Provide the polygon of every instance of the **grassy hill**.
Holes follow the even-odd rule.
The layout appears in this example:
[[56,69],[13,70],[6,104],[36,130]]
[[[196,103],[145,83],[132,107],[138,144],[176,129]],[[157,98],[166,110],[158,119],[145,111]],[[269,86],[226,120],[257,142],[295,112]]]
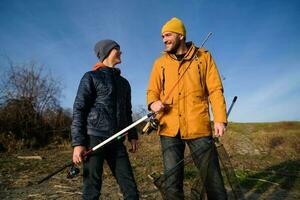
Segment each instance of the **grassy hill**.
[[[229,123],[226,134],[221,141],[230,157],[230,160],[236,173],[246,199],[300,199],[300,171],[300,122],[279,122],[275,123]],[[0,199],[80,199],[82,175],[72,179],[66,179],[66,173],[62,172],[56,175],[50,180],[39,185],[36,182],[54,170],[62,166],[71,159],[72,151],[67,141],[64,145],[53,144],[43,149],[31,151],[27,150],[9,153],[0,153]],[[158,173],[162,172],[162,167],[159,137],[155,134],[149,135],[141,135],[139,149],[138,153],[130,154],[130,157],[139,189],[141,193],[141,199],[161,199],[160,194],[152,182],[148,175],[154,172]],[[107,167],[105,165],[104,180],[102,190],[103,199],[121,199],[119,191],[115,181]],[[186,173],[185,186],[187,195],[197,173],[192,163],[186,165],[185,175]],[[39,155],[45,159],[39,160],[24,160],[17,157],[21,155],[23,156],[30,155]],[[229,195],[231,194],[231,189],[224,175]],[[186,154],[190,154],[187,149]]]

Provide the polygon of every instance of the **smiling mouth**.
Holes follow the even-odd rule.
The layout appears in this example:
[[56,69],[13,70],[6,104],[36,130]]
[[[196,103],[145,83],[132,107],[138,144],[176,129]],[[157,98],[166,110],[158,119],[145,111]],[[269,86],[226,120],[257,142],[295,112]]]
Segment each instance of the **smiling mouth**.
[[172,43],[165,43],[165,46],[168,47],[172,45]]

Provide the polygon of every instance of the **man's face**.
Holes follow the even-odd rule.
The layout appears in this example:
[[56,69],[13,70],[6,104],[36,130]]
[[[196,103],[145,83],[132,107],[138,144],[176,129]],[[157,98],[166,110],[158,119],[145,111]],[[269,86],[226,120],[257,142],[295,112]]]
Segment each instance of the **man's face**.
[[165,50],[163,51],[170,53],[176,53],[176,52],[180,45],[181,38],[182,36],[176,33],[170,32],[165,32],[162,34],[162,38],[165,45]]

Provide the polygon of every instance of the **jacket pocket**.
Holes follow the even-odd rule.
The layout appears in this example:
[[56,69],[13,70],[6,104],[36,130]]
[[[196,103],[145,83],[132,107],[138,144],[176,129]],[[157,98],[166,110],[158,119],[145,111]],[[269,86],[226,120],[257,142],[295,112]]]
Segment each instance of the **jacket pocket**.
[[92,108],[88,116],[87,121],[89,127],[93,128],[97,128],[103,130],[107,130],[109,125],[108,123],[109,117],[107,111],[103,108]]
[[209,120],[209,111],[208,100],[207,96],[205,96],[203,91],[202,90],[198,90],[190,94],[191,101],[187,101],[190,102],[187,104],[189,104],[187,108],[189,114],[192,115],[196,116],[202,120],[205,121]]
[[201,89],[199,90],[197,90],[190,93],[189,95],[192,100],[192,104],[195,105],[193,104],[201,103],[205,101],[207,101],[207,96],[206,96],[204,91]]

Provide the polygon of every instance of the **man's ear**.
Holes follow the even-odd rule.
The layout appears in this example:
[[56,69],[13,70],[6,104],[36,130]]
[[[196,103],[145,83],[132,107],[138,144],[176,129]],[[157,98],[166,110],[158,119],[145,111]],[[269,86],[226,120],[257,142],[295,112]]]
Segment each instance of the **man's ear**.
[[179,38],[180,40],[184,40],[184,36],[179,34]]

